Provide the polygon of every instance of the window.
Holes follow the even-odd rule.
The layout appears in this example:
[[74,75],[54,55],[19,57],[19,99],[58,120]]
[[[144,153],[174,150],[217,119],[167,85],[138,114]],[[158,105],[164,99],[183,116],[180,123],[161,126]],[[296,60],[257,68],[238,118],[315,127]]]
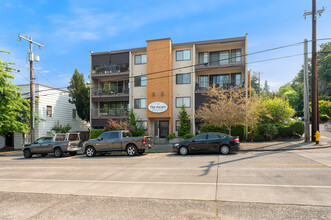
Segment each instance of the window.
[[52,142],[53,137],[52,139],[52,137],[48,137],[44,138],[43,144],[44,143],[48,143]]
[[73,109],[72,111],[72,115],[73,119],[76,119],[76,109]]
[[140,128],[144,129],[144,131],[147,131],[148,128],[147,121],[137,121],[137,125],[139,129]]
[[176,120],[176,131],[178,131],[180,127],[180,120]]
[[115,139],[119,138],[119,132],[110,132],[108,137],[110,138],[108,139]]
[[186,108],[190,108],[190,105],[191,97],[177,97],[176,100],[176,106],[177,108],[181,108],[183,106]]
[[210,133],[208,135],[208,139],[219,139],[222,137],[218,134]]
[[190,60],[191,58],[191,50],[180,50],[176,51],[176,61]]
[[100,137],[102,141],[103,140],[108,139],[109,135],[109,133],[103,133],[97,138],[99,139]]
[[241,73],[234,73],[236,74],[231,74],[231,84],[237,86],[241,84]]
[[234,49],[232,50],[231,51],[231,62],[233,63],[237,62],[241,62],[241,49]]
[[208,87],[208,76],[199,76],[200,78],[200,88],[204,88]]
[[46,117],[52,117],[52,106],[47,106],[46,115]]
[[185,74],[177,74],[176,77],[176,84],[190,84],[191,82],[191,74],[189,73]]
[[200,52],[199,55],[199,64],[208,64],[208,56],[209,58],[208,54],[209,56],[208,52]]
[[229,74],[224,74],[220,75],[214,75],[210,76],[210,86],[213,87],[219,87],[229,84]]
[[198,141],[206,140],[206,138],[207,134],[200,134],[196,136],[193,138],[193,140]]
[[146,54],[141,54],[139,55],[135,55],[135,62],[136,66],[138,64],[146,64],[147,62],[147,58]]
[[210,58],[210,65],[218,65],[229,64],[229,51],[218,51],[216,52],[211,52],[210,55],[209,60]]
[[220,52],[220,56],[219,59],[220,57],[219,65],[228,64],[229,64],[229,51],[222,51]]
[[146,99],[134,99],[134,108],[137,109],[146,109]]
[[68,136],[69,141],[79,141],[79,137],[78,134],[69,134],[69,138]]
[[146,86],[147,84],[146,79],[147,81],[146,76],[136,76],[134,79],[134,83],[135,87],[137,87]]

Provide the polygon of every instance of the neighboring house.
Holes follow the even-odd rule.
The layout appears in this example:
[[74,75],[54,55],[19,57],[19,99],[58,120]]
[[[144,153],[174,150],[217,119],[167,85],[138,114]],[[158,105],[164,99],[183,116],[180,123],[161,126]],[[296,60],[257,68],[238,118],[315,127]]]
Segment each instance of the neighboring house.
[[[38,138],[43,136],[47,136],[51,135],[51,128],[56,124],[65,124],[69,123],[72,127],[71,131],[88,131],[89,124],[79,118],[76,111],[75,105],[68,102],[69,98],[68,91],[41,84],[35,84],[35,97],[37,101],[35,103],[35,112],[41,120],[39,123],[35,123],[34,136],[34,141]],[[0,137],[0,148],[6,146],[13,146],[16,148],[22,148],[24,144],[30,143],[30,135],[11,132],[7,137]],[[30,84],[25,84],[17,86],[21,88],[22,98],[30,98]]]
[[145,127],[149,134],[155,138],[166,138],[169,133],[177,134],[179,122],[178,117],[180,108],[184,105],[192,120],[191,134],[197,133],[202,123],[194,117],[195,110],[201,106],[206,98],[202,95],[209,86],[216,87],[241,86],[245,84],[247,73],[246,57],[247,35],[243,37],[173,44],[170,38],[153,40],[147,40],[147,47],[103,52],[91,52],[91,128],[103,128],[108,118],[119,120],[125,119],[129,108],[133,108],[139,119],[139,123]]

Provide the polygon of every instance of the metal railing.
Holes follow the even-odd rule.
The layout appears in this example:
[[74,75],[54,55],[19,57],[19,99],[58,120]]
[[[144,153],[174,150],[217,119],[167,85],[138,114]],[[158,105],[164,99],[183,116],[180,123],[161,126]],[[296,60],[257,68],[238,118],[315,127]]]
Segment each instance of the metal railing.
[[128,72],[129,70],[129,64],[127,63],[124,64],[108,65],[93,67],[93,70],[91,72],[92,75],[105,74],[111,74],[124,72]]
[[126,117],[128,114],[130,109],[122,107],[124,108],[119,107],[121,108],[101,108],[91,109],[91,113],[92,117],[102,117],[117,116],[117,117],[121,116]]
[[102,95],[110,95],[125,94],[129,94],[129,88],[125,87],[114,87],[112,88],[97,88],[91,89],[91,94],[95,96]]

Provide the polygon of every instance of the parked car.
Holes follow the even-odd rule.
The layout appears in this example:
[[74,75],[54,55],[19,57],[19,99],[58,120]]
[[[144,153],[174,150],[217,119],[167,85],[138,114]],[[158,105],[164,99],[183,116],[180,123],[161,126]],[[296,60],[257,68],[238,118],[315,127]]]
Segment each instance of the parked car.
[[180,143],[173,144],[173,151],[182,155],[187,155],[188,153],[199,152],[218,152],[225,155],[230,153],[232,151],[239,150],[240,146],[239,138],[230,136],[220,133],[212,132],[208,132],[210,133],[203,133],[196,136],[190,139],[179,142]]
[[139,154],[143,154],[145,151],[145,149],[149,149],[153,146],[153,142],[151,136],[135,137],[130,137],[130,132],[126,130],[122,130],[120,131],[111,131],[102,133],[97,139],[91,139],[85,142],[84,145],[83,151],[88,157],[92,157],[96,155],[96,153],[104,153],[116,151],[126,151],[128,155],[133,156]]
[[25,158],[31,158],[33,154],[42,154],[40,155],[45,156],[49,153],[54,153],[54,157],[59,157],[63,156],[63,153],[69,153],[71,157],[72,156],[76,155],[78,151],[82,149],[83,145],[83,144],[80,138],[80,133],[68,133],[64,134],[57,134],[53,137],[43,137],[39,138],[32,144],[30,144],[24,145],[23,154]]

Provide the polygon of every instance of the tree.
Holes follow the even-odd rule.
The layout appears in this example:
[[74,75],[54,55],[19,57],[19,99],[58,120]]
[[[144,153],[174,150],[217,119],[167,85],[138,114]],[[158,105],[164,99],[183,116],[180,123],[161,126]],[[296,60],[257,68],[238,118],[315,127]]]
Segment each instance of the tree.
[[321,44],[320,49],[317,56],[318,62],[318,67],[319,87],[319,95],[324,96],[331,96],[331,41],[327,43]]
[[262,120],[262,124],[270,124],[283,123],[289,118],[293,117],[295,110],[290,106],[288,101],[282,98],[276,97],[274,98],[267,98],[261,101],[261,105],[263,106],[262,111],[260,111],[260,117]]
[[178,131],[178,135],[179,137],[183,137],[188,134],[190,134],[191,126],[190,118],[184,106],[182,106],[178,117],[180,122],[180,126]]
[[[28,133],[29,129],[30,119],[30,111],[29,107],[30,103],[29,100],[22,98],[21,94],[18,87],[12,84],[11,79],[15,78],[13,74],[14,71],[20,72],[12,67],[15,63],[7,62],[3,62],[0,58],[0,135],[3,136],[7,135],[9,132]],[[0,51],[0,53],[4,53],[11,54],[5,51]]]
[[127,123],[125,122],[117,122],[109,118],[107,121],[106,125],[104,129],[106,131],[121,130],[122,130],[126,129],[127,125]]
[[264,87],[262,91],[262,96],[264,96],[265,97],[270,95],[270,87],[267,80],[265,80]]
[[135,137],[142,136],[144,133],[144,129],[141,125],[140,128],[137,123],[138,118],[136,114],[133,111],[133,109],[130,109],[129,115],[127,119],[128,127],[129,130],[132,136]]
[[199,118],[208,123],[215,124],[221,127],[225,126],[228,130],[231,136],[231,127],[238,125],[245,125],[252,126],[258,123],[259,119],[260,103],[257,99],[253,98],[250,99],[245,97],[245,88],[234,88],[226,89],[214,88],[210,88],[209,92],[206,95],[209,101],[203,104],[201,108],[196,111],[197,118]]
[[83,120],[89,122],[90,118],[90,108],[89,85],[86,85],[85,82],[83,73],[79,73],[77,69],[76,68],[73,74],[68,87],[67,87],[69,91],[69,96],[72,98],[68,100],[71,104],[75,104],[77,111],[78,116]]

